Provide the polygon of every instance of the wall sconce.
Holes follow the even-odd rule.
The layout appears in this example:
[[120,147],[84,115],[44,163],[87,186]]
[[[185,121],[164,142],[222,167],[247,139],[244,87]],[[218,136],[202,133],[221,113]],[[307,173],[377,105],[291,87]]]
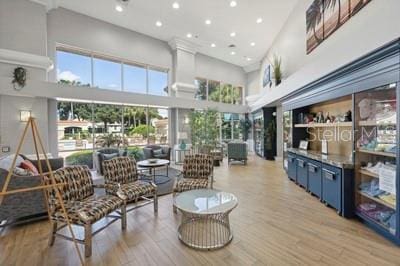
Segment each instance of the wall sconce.
[[28,122],[28,121],[31,116],[31,111],[29,110],[20,110],[20,122]]

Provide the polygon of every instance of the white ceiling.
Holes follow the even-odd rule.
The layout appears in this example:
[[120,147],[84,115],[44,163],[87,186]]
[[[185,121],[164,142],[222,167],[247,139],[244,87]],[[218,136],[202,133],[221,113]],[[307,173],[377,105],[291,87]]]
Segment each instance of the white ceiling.
[[[131,0],[122,13],[115,11],[116,0],[58,0],[59,6],[120,26],[169,42],[174,37],[186,39],[200,46],[199,52],[243,67],[261,60],[284,24],[297,1],[298,0],[236,0],[237,4],[234,8],[230,7],[230,0]],[[172,7],[173,2],[178,2],[180,6],[179,10]],[[157,19],[163,23],[162,28],[155,25]],[[263,23],[257,24],[256,20],[261,16]],[[211,20],[211,25],[205,25],[206,18]],[[190,40],[186,36],[189,31],[193,36]],[[231,44],[237,45],[235,49],[227,48]],[[231,37],[230,32],[236,32],[236,37]],[[212,43],[216,44],[215,48],[210,47]],[[251,42],[255,42],[255,46],[250,46]],[[253,60],[249,61],[245,57],[249,57]],[[231,56],[233,49],[236,54]]]

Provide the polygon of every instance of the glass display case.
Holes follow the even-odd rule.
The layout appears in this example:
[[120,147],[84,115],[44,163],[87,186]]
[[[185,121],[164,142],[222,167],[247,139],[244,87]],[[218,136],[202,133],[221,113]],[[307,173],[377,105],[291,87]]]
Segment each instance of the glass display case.
[[283,112],[283,162],[284,168],[287,172],[288,166],[287,153],[287,149],[292,147],[292,111],[287,111]]
[[254,114],[253,120],[254,140],[255,150],[256,154],[262,157],[264,157],[264,131],[264,122],[263,113],[261,112],[259,113]]
[[354,109],[355,129],[354,133],[355,147],[355,206],[356,214],[360,217],[384,232],[392,235],[396,235],[398,212],[396,204],[397,185],[398,179],[396,160],[398,150],[397,135],[397,105],[396,84],[392,84],[387,86],[377,88],[361,92],[354,95]]

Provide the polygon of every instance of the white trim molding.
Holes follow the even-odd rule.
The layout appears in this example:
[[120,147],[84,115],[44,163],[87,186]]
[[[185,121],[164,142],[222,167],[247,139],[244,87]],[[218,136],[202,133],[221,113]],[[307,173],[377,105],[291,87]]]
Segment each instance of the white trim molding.
[[176,38],[171,39],[168,43],[172,50],[182,50],[195,55],[200,47],[198,45],[183,39],[178,38],[174,37]]
[[260,69],[261,67],[261,62],[256,62],[250,65],[244,66],[243,69],[246,73],[249,73]]
[[52,61],[49,57],[36,55],[34,54],[26,53],[12,50],[4,49],[0,49],[0,63],[6,63],[15,65],[24,66],[42,69],[48,71],[52,70],[54,66]]
[[198,89],[197,88],[194,84],[184,83],[177,82],[173,84],[171,86],[174,91],[189,92],[194,92]]
[[53,9],[55,9],[59,7],[59,0],[30,0],[30,1],[35,3],[40,4],[46,7],[47,12]]

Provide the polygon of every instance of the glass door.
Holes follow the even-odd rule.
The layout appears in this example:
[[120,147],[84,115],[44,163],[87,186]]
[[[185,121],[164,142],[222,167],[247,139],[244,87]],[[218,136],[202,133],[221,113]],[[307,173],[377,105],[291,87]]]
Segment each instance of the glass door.
[[396,159],[398,147],[397,138],[397,107],[396,83],[386,86],[355,94],[355,136],[356,146],[355,158],[356,194],[355,198],[356,202],[356,211],[359,216],[373,223],[394,235],[396,234],[396,220],[398,216],[396,209],[397,180],[396,165]]
[[292,147],[292,112],[290,111],[285,111],[283,114],[283,159],[284,169],[287,170],[288,168],[287,153],[287,149]]
[[256,154],[263,157],[264,155],[264,123],[263,112],[254,115],[254,134],[255,150]]

